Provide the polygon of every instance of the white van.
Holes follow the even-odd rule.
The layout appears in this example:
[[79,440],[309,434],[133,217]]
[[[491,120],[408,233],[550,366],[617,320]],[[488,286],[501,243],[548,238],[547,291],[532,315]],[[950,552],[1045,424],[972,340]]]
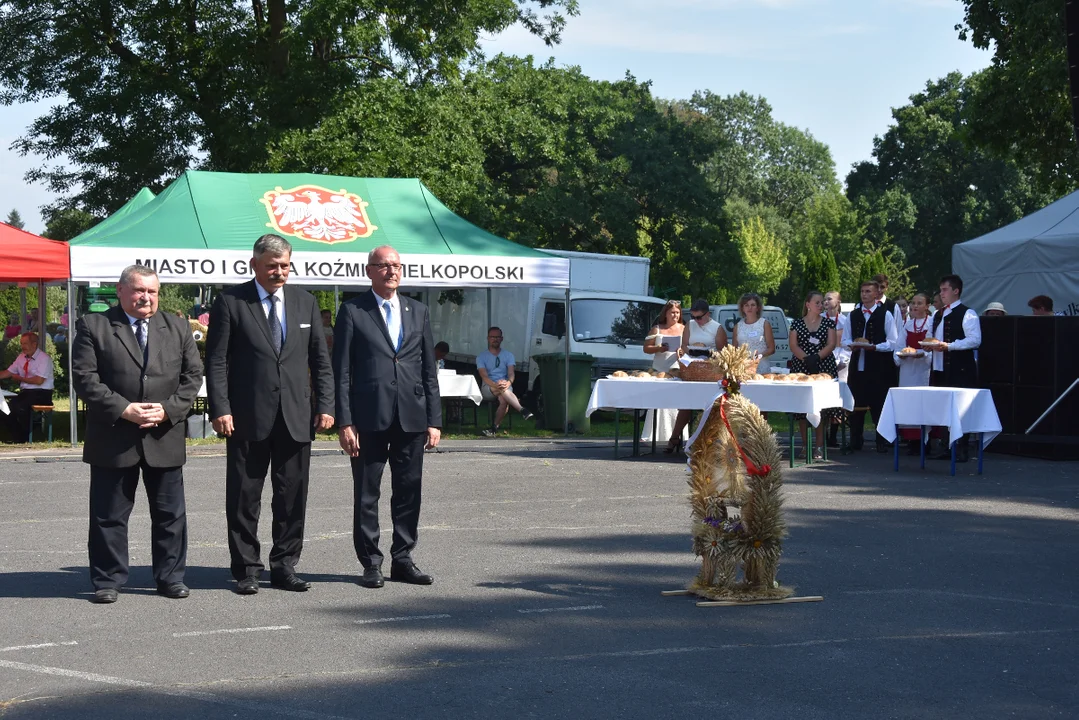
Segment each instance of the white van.
[[[790,323],[783,310],[775,306],[763,306],[763,315],[768,321],[772,327],[776,351],[773,355],[765,360],[772,367],[787,368],[792,357],[789,344]],[[722,324],[727,334],[729,340],[733,340],[734,327],[741,318],[737,306],[733,304],[710,306],[712,317]]]

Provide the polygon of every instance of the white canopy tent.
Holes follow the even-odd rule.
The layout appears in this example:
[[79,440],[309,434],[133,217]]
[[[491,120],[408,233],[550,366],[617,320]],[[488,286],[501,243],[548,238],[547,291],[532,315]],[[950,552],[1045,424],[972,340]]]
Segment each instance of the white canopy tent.
[[980,237],[952,246],[952,268],[964,281],[963,302],[981,314],[989,302],[1002,302],[1009,314],[1029,314],[1027,303],[1033,296],[1046,295],[1054,299],[1054,309],[1069,315],[1079,315],[1079,190],[1019,220]]

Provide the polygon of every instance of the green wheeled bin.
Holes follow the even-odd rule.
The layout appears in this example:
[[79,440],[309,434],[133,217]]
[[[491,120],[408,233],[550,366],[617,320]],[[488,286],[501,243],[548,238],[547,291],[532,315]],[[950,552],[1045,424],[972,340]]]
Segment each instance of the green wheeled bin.
[[[545,353],[532,356],[538,366],[543,398],[545,428],[553,430],[563,429],[565,421],[566,393],[565,376],[566,358],[565,353]],[[591,393],[592,366],[596,360],[593,356],[583,353],[571,353],[569,357],[569,425],[569,432],[586,433],[590,428],[590,420],[585,414]]]

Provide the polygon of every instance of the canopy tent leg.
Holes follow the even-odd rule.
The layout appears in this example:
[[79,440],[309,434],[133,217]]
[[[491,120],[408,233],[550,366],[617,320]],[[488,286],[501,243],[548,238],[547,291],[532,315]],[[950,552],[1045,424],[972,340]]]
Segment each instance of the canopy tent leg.
[[335,285],[333,286],[334,300],[334,315],[335,321],[340,309],[340,295],[339,286]]
[[19,325],[23,326],[21,331],[25,331],[28,324],[27,311],[27,296],[25,284],[20,284],[20,308]]
[[569,321],[570,303],[570,290],[567,286],[565,293],[565,366],[564,379],[565,383],[564,392],[564,435],[568,437],[569,433],[569,408],[570,386],[570,325]]
[[37,285],[38,301],[38,308],[36,328],[38,334],[40,347],[44,350],[46,345],[42,335],[47,334],[46,321],[46,297],[45,284],[43,280],[39,280]]
[[72,360],[72,351],[75,334],[75,325],[77,310],[75,303],[75,293],[73,280],[68,279],[67,286],[68,326],[67,332],[68,352],[67,372],[68,376],[70,409],[69,410],[70,436],[71,447],[77,447],[78,442],[77,433],[77,401],[72,372],[73,367]]

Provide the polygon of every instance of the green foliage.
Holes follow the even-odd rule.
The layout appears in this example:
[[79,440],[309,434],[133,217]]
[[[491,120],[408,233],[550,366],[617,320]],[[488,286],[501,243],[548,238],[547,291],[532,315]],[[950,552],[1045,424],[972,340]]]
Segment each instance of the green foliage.
[[1079,154],[1077,150],[1069,88],[1065,3],[1058,0],[961,0],[965,9],[964,22],[955,27],[961,39],[971,41],[976,47],[994,52],[990,68],[972,78],[970,90],[969,136],[972,143],[1000,158],[1014,158],[1027,168],[1037,192],[1056,198],[1075,190],[1079,182]]
[[4,221],[6,224],[18,229],[25,229],[25,224],[20,214],[17,209],[12,209],[7,216]]
[[158,311],[170,314],[183,313],[185,318],[196,300],[198,292],[198,286],[184,285],[167,283],[160,286]]
[[332,98],[377,78],[394,78],[412,87],[456,81],[462,61],[480,55],[480,40],[518,24],[550,44],[558,41],[567,15],[577,14],[577,0],[363,0],[354,3],[335,0],[254,0],[250,3],[209,0],[197,3],[88,0],[75,9],[53,0],[11,0],[0,11],[0,103],[29,102],[45,97],[61,97],[14,145],[18,151],[67,160],[57,166],[32,169],[27,179],[46,182],[55,193],[70,193],[73,204],[91,212],[110,213],[144,186],[158,192],[169,179],[194,166],[223,171],[249,171],[265,162],[267,144],[291,130],[311,128],[337,107]]
[[54,240],[68,241],[95,225],[99,220],[93,214],[74,208],[58,208],[49,212],[46,217],[46,227],[43,236]]
[[842,295],[840,273],[833,253],[828,247],[809,247],[804,259],[800,278],[801,290],[800,294],[803,299],[809,291],[816,290],[825,293],[835,290],[840,290]]
[[760,216],[742,222],[732,238],[738,248],[744,267],[743,291],[754,291],[764,295],[776,290],[791,268],[787,256],[787,248],[773,233],[768,230]]

